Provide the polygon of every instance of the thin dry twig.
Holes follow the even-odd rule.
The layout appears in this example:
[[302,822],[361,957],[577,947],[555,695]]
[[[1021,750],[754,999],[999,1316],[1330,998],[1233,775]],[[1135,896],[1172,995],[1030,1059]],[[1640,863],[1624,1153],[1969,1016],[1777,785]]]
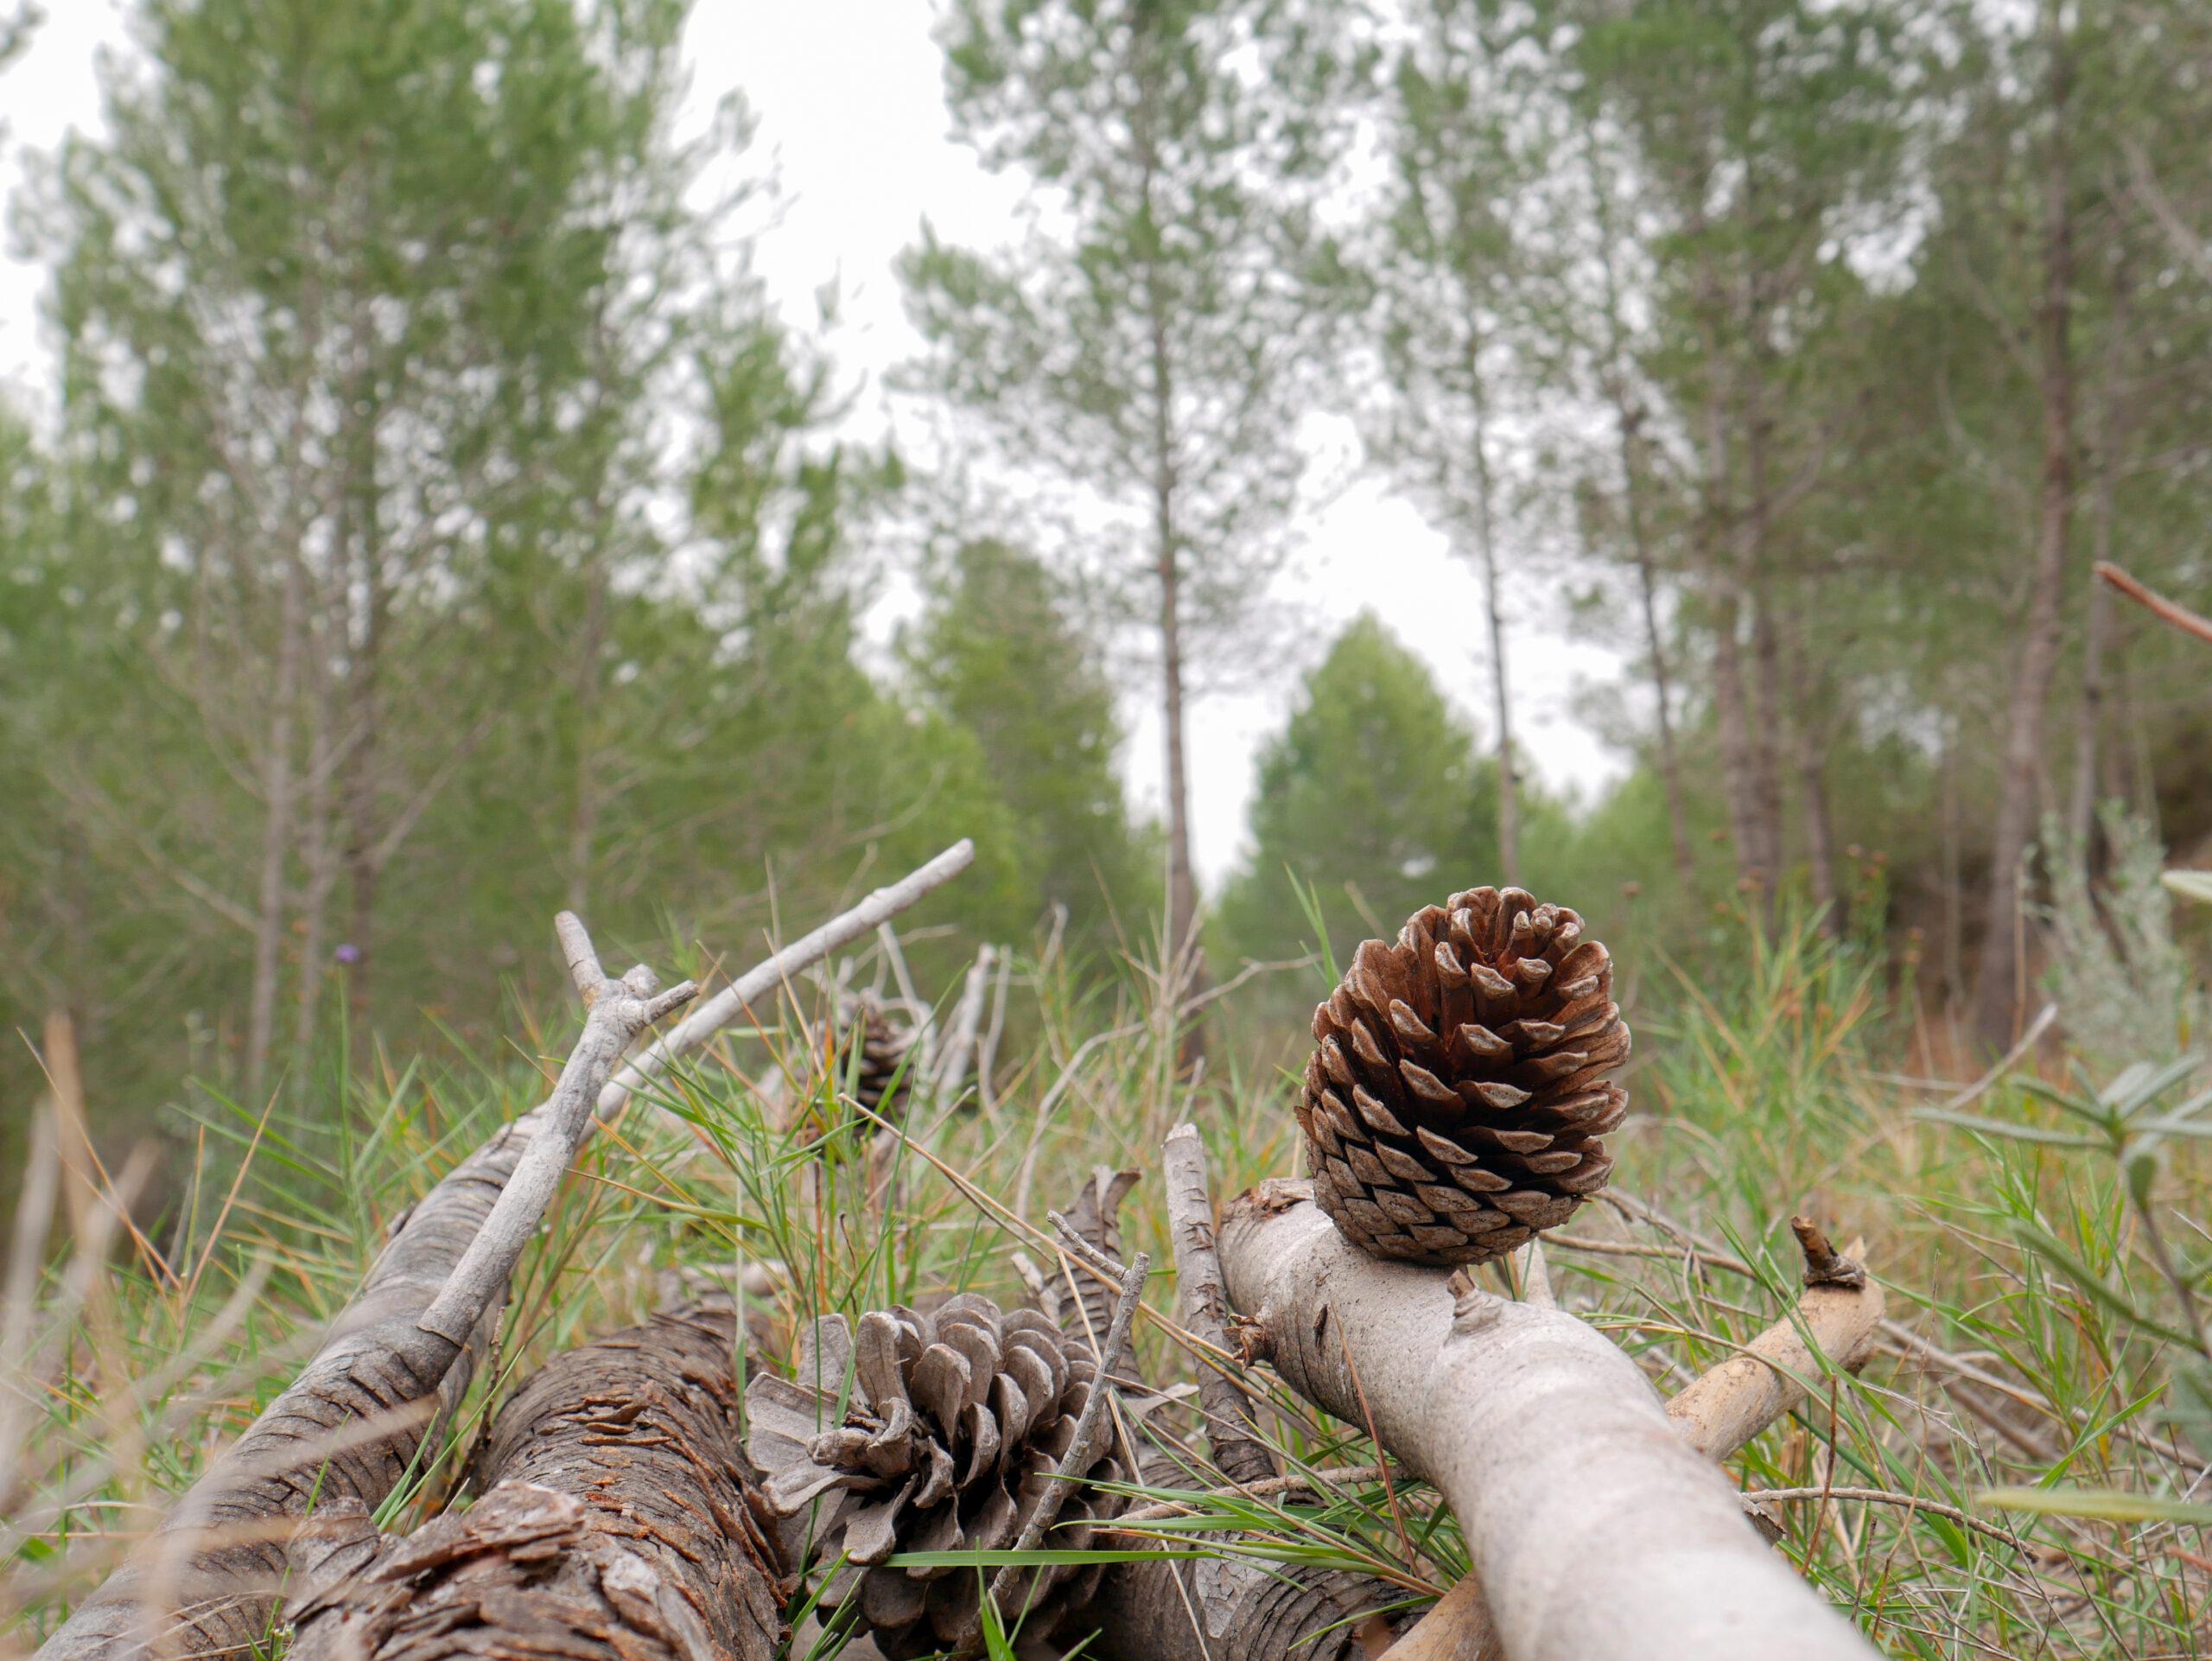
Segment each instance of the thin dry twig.
[[[1132,1259],[1122,1276],[1115,1313],[1099,1356],[1099,1372],[1088,1393],[1070,1446],[1055,1470],[1056,1482],[1038,1502],[1012,1549],[1019,1553],[1036,1550],[1046,1530],[1052,1526],[1065,1500],[1087,1473],[1103,1449],[1099,1429],[1113,1388],[1106,1375],[1108,1359],[1120,1354],[1127,1341],[1150,1269],[1149,1255],[1139,1252]],[[1017,1577],[1029,1572],[1019,1565],[1007,1564],[995,1576],[988,1594],[994,1605],[1001,1607]],[[977,1626],[965,1648],[971,1646],[982,1637],[980,1610]],[[1027,1601],[1016,1619],[1027,1613]]]
[[2096,576],[2171,625],[2206,641],[2212,642],[2212,620],[2156,592],[2113,563],[2100,561],[2094,568]]
[[1742,1498],[1747,1501],[1770,1503],[1802,1500],[1854,1501],[1879,1504],[1940,1515],[1964,1527],[2018,1550],[2025,1550],[2024,1543],[2011,1531],[1943,1502],[1883,1489],[1838,1486],[1813,1486],[1743,1491]]
[[584,925],[574,913],[563,911],[555,921],[568,966],[588,1010],[585,1027],[547,1104],[543,1127],[532,1137],[474,1239],[417,1324],[421,1329],[462,1345],[493,1301],[505,1297],[514,1268],[538,1226],[580,1145],[599,1097],[626,1052],[640,1034],[696,996],[698,988],[689,979],[663,992],[649,966],[637,964],[618,981],[605,974]]

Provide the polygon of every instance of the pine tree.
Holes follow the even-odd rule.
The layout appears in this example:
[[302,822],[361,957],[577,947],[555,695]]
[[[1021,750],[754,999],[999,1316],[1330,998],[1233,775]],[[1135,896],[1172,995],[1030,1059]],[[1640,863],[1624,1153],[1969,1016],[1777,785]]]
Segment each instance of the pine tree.
[[1068,0],[961,1],[944,29],[956,130],[995,168],[1020,167],[1038,187],[1034,233],[1017,254],[994,258],[925,239],[904,262],[913,312],[933,347],[927,373],[955,401],[986,417],[1010,456],[1076,493],[1103,497],[1114,513],[1084,573],[1101,595],[1154,632],[1165,734],[1168,939],[1176,951],[1194,937],[1198,897],[1191,855],[1185,728],[1199,671],[1225,666],[1250,634],[1263,592],[1286,552],[1285,531],[1303,462],[1294,436],[1312,362],[1312,318],[1295,273],[1306,256],[1298,195],[1320,165],[1330,106],[1310,80],[1318,67],[1295,33],[1261,33],[1259,9],[1238,0],[1118,0],[1100,6]]
[[946,562],[933,587],[931,608],[906,643],[908,665],[921,690],[935,707],[977,736],[990,777],[1007,799],[1032,918],[1058,905],[1067,908],[1071,934],[1104,939],[1109,908],[1137,915],[1156,880],[1148,850],[1132,830],[1115,762],[1122,737],[1098,651],[1070,621],[1067,601],[1049,570],[1031,555],[997,541],[963,544]]
[[1285,729],[1262,754],[1250,824],[1255,848],[1249,868],[1231,883],[1222,904],[1222,928],[1238,951],[1255,958],[1282,959],[1314,943],[1292,879],[1319,896],[1336,962],[1344,964],[1361,939],[1395,937],[1396,923],[1440,894],[1494,881],[1499,869],[1493,763],[1477,758],[1472,735],[1448,708],[1424,665],[1390,635],[1373,614],[1364,614],[1339,635],[1325,660],[1305,678],[1301,703]]

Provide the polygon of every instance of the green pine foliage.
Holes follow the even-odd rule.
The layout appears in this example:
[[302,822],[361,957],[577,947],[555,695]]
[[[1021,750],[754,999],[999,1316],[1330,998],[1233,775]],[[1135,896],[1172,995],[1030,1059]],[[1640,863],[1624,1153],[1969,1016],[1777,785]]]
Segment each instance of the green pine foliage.
[[1318,945],[1299,895],[1311,892],[1328,927],[1330,948],[1340,964],[1366,937],[1391,938],[1406,916],[1446,893],[1498,880],[1493,763],[1478,757],[1472,735],[1440,695],[1426,667],[1369,612],[1340,633],[1324,661],[1304,678],[1299,705],[1285,729],[1262,753],[1250,821],[1254,847],[1248,869],[1231,882],[1221,902],[1221,930],[1238,954],[1265,960],[1287,959]]
[[1094,644],[1070,622],[1065,587],[1034,557],[1001,542],[965,543],[950,554],[932,588],[928,612],[903,643],[909,672],[932,710],[974,736],[1008,812],[1008,845],[1020,862],[1021,906],[1001,938],[1023,939],[1043,914],[1065,907],[1071,937],[1110,948],[1117,926],[1139,935],[1158,902],[1160,861],[1153,837],[1132,824],[1116,767],[1122,735],[1111,690]]

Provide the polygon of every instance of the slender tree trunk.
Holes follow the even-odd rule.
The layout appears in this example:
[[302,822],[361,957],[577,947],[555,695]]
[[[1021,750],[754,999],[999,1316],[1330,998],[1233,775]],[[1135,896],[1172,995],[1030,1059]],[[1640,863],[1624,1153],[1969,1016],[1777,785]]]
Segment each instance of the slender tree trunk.
[[337,741],[327,663],[316,664],[314,728],[308,748],[308,775],[302,855],[306,881],[300,904],[301,959],[294,1043],[296,1083],[305,1080],[307,1063],[315,1040],[322,994],[326,921],[329,898],[338,874],[338,860],[332,846],[334,747]]
[[1493,483],[1487,455],[1484,383],[1481,375],[1478,345],[1471,341],[1467,367],[1474,410],[1473,456],[1477,491],[1477,549],[1484,589],[1491,652],[1498,780],[1497,830],[1501,875],[1508,886],[1520,886],[1517,784],[1511,734],[1510,687],[1501,590],[1495,544]]
[[1963,946],[1963,893],[1956,781],[1956,716],[1945,720],[1943,748],[1940,760],[1940,804],[1943,885],[1943,956],[1946,998],[1955,1016],[1967,1003]]
[[1160,626],[1162,646],[1162,684],[1170,838],[1169,948],[1179,954],[1192,949],[1198,908],[1191,856],[1185,729],[1183,649],[1180,631],[1179,570],[1173,540],[1168,495],[1163,491],[1160,501],[1157,531],[1160,540],[1157,571],[1160,585]]
[[2094,565],[2111,559],[2121,430],[2121,379],[2131,291],[2125,261],[2116,272],[2113,314],[2107,325],[2109,334],[2099,417],[2097,472],[2092,512],[2093,563],[2088,583],[2082,697],[2068,823],[2073,843],[2086,862],[2094,829],[2107,695],[2105,655],[2110,623],[2110,590],[2094,574]]
[[[1764,892],[1771,885],[1774,873],[1765,862],[1758,816],[1751,719],[1739,639],[1745,595],[1738,548],[1741,535],[1730,501],[1731,456],[1723,393],[1726,366],[1719,346],[1708,329],[1706,347],[1707,384],[1703,414],[1706,477],[1703,508],[1704,564],[1713,607],[1713,676],[1716,733],[1722,767],[1722,779],[1740,885]],[[1710,307],[1713,280],[1708,272],[1700,281]]]
[[1616,379],[1614,391],[1626,519],[1638,575],[1641,611],[1656,697],[1660,767],[1668,807],[1675,869],[1686,894],[1694,888],[1695,867],[1673,723],[1669,669],[1657,618],[1655,563],[1643,509],[1637,442],[1641,414],[1631,407]]
[[607,586],[604,570],[595,562],[588,571],[582,644],[577,656],[576,756],[568,862],[567,908],[582,915],[587,911],[594,869],[597,826],[602,805],[598,784],[598,760],[594,736],[597,723],[602,654],[607,627]]
[[1752,644],[1756,691],[1752,711],[1751,770],[1755,827],[1758,843],[1758,864],[1764,875],[1764,895],[1767,919],[1771,924],[1778,899],[1783,866],[1783,788],[1780,730],[1783,703],[1779,633],[1770,581],[1758,581],[1753,590]]
[[[1166,805],[1169,836],[1166,946],[1173,1003],[1202,991],[1207,978],[1198,934],[1199,907],[1191,850],[1185,717],[1185,647],[1182,635],[1180,540],[1176,515],[1179,480],[1173,406],[1174,374],[1169,337],[1171,298],[1157,279],[1147,283],[1151,376],[1152,476],[1155,569],[1159,589]],[[1205,1052],[1205,1024],[1198,1021],[1185,1029],[1179,1060],[1188,1066]],[[1145,194],[1148,205],[1153,162],[1147,153]]]
[[246,1057],[246,1080],[249,1095],[258,1097],[264,1084],[273,1037],[286,918],[286,875],[295,829],[294,725],[305,633],[303,577],[297,548],[290,546],[283,554],[277,652],[263,769],[264,822]]
[[1774,579],[1769,569],[1771,505],[1767,471],[1767,454],[1770,424],[1765,411],[1763,381],[1756,373],[1751,378],[1749,420],[1745,447],[1748,497],[1738,557],[1753,606],[1752,640],[1756,688],[1751,748],[1752,812],[1767,922],[1771,926],[1779,896],[1783,863],[1783,792],[1780,731],[1783,701],[1779,634],[1773,593]]
[[1717,572],[1713,670],[1717,735],[1721,756],[1724,787],[1739,876],[1748,885],[1763,888],[1770,878],[1761,862],[1762,847],[1757,818],[1750,727],[1738,638],[1742,600],[1732,571]]
[[2044,181],[2043,293],[2037,317],[2043,423],[2042,478],[2035,563],[2020,653],[2008,702],[1999,797],[1993,840],[1975,1028],[1984,1045],[1999,1049],[2011,1041],[2018,1017],[2020,865],[2031,833],[2038,766],[2042,760],[2048,697],[2062,645],[2062,607],[2073,504],[2074,376],[2070,352],[2070,297],[2074,258],[2068,130],[2070,70],[2063,28],[2053,3],[2045,8],[2051,55],[2049,92],[2053,122]]
[[1599,226],[1599,262],[1605,283],[1606,328],[1605,384],[1615,410],[1625,519],[1638,575],[1641,610],[1656,696],[1662,780],[1667,800],[1675,869],[1685,894],[1694,890],[1695,865],[1673,723],[1669,670],[1657,619],[1656,562],[1645,516],[1642,487],[1643,474],[1641,433],[1643,417],[1630,391],[1628,332],[1623,320],[1614,251],[1615,220],[1611,194],[1592,151],[1586,150]]
[[1815,703],[1815,679],[1808,664],[1811,646],[1802,630],[1799,649],[1792,654],[1796,713],[1794,759],[1805,827],[1811,899],[1818,913],[1820,932],[1833,938],[1844,930],[1843,900],[1834,879],[1833,831],[1825,786],[1826,724]]
[[347,1002],[352,1021],[358,1028],[368,1025],[374,947],[374,913],[381,875],[378,777],[382,737],[381,667],[391,602],[385,573],[377,475],[377,425],[372,417],[360,442],[353,504],[359,544],[357,580],[364,597],[357,638],[347,640],[349,703],[353,729],[346,758],[345,798],[348,824],[346,865],[350,896],[349,944],[353,950],[347,968]]

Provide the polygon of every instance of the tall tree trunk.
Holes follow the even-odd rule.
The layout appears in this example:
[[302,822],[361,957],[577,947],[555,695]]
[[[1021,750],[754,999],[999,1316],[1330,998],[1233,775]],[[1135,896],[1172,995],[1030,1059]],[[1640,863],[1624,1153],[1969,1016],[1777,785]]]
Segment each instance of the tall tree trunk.
[[1694,888],[1695,867],[1673,724],[1670,678],[1666,652],[1657,620],[1655,564],[1643,512],[1637,451],[1641,412],[1633,408],[1616,378],[1614,395],[1627,524],[1638,575],[1641,612],[1656,696],[1661,773],[1667,802],[1675,868],[1685,894]]
[[1157,514],[1158,557],[1167,807],[1169,820],[1169,905],[1167,946],[1173,958],[1192,956],[1188,983],[1192,990],[1201,973],[1196,963],[1198,900],[1190,847],[1179,563],[1173,538],[1170,492],[1164,484],[1160,492]]
[[1794,759],[1804,822],[1811,899],[1818,913],[1820,932],[1831,937],[1840,935],[1845,926],[1844,902],[1834,879],[1833,832],[1825,785],[1827,726],[1816,703],[1816,679],[1810,666],[1810,603],[1800,611],[1800,642],[1792,655],[1796,745]]
[[1772,926],[1783,872],[1783,792],[1780,730],[1783,703],[1780,647],[1772,574],[1769,569],[1771,506],[1766,458],[1771,423],[1765,411],[1763,379],[1755,372],[1751,378],[1745,451],[1748,498],[1738,556],[1753,606],[1752,640],[1756,689],[1751,743],[1751,818],[1758,846],[1758,865],[1764,875],[1763,895],[1767,922]]
[[1716,573],[1713,673],[1717,734],[1732,842],[1741,881],[1763,888],[1770,879],[1761,862],[1761,841],[1757,819],[1749,717],[1738,638],[1742,600],[1732,573],[1724,569]]
[[332,784],[337,760],[332,751],[338,741],[327,661],[316,664],[313,732],[308,745],[308,767],[305,821],[302,838],[302,861],[306,880],[299,907],[301,928],[301,971],[297,990],[294,1052],[296,1085],[305,1080],[307,1064],[315,1040],[324,985],[325,929],[329,897],[338,875],[339,859],[331,845],[333,824]]
[[[350,1020],[359,1028],[368,1025],[374,947],[374,913],[381,873],[378,778],[382,738],[381,668],[391,601],[384,566],[377,474],[377,423],[372,416],[359,442],[352,507],[359,541],[357,582],[364,597],[359,628],[345,645],[348,660],[349,711],[353,723],[345,767],[345,800],[349,829],[346,860],[351,904],[346,989]],[[341,604],[341,615],[351,613],[351,604]]]
[[2037,321],[2043,424],[2042,478],[2035,563],[2018,662],[2008,700],[1999,798],[1993,840],[1975,1028],[1984,1045],[1999,1049],[2012,1041],[2018,1017],[2020,864],[2029,840],[2050,689],[2062,646],[2062,606],[2073,503],[2074,377],[2070,353],[2070,298],[2074,259],[2068,126],[2071,65],[2055,0],[2046,0],[2045,27],[2050,38],[2050,96],[2052,124],[2044,184],[2043,292]]
[[2124,363],[2130,296],[2127,266],[2123,259],[2115,273],[2115,290],[2100,398],[2097,472],[2092,512],[2093,563],[2088,583],[2082,696],[2068,822],[2071,842],[2086,862],[2094,827],[2107,699],[2105,654],[2110,622],[2110,590],[2094,574],[2094,566],[2111,559],[2122,420],[2120,382]]
[[1674,729],[1669,671],[1657,619],[1656,563],[1643,506],[1642,427],[1644,417],[1631,393],[1626,368],[1630,354],[1614,256],[1615,218],[1603,168],[1592,163],[1589,169],[1599,225],[1599,261],[1605,283],[1606,327],[1605,385],[1614,408],[1625,519],[1638,575],[1641,610],[1656,696],[1662,780],[1666,797],[1675,869],[1685,895],[1694,888],[1695,866]]
[[1756,693],[1752,709],[1751,767],[1754,826],[1758,845],[1758,866],[1764,875],[1763,894],[1767,920],[1772,923],[1778,900],[1783,868],[1783,788],[1780,730],[1783,703],[1779,634],[1770,581],[1757,580],[1753,589],[1752,643]]
[[[1173,404],[1174,374],[1169,335],[1172,301],[1155,268],[1147,283],[1151,404],[1152,477],[1155,568],[1159,588],[1166,808],[1169,830],[1166,947],[1171,1003],[1179,1003],[1203,990],[1207,977],[1198,936],[1199,907],[1191,851],[1185,718],[1185,655],[1180,606],[1180,538],[1176,515],[1179,476]],[[1194,1021],[1182,1034],[1179,1060],[1186,1066],[1205,1053],[1205,1024]],[[1154,164],[1147,130],[1139,137],[1144,153],[1144,198],[1149,223]]]
[[1943,894],[1943,958],[1946,1001],[1955,1017],[1965,1007],[1967,997],[1963,947],[1964,894],[1961,865],[1961,843],[1956,780],[1957,756],[1956,716],[1946,717],[1939,777]]
[[1507,886],[1520,886],[1518,801],[1511,729],[1509,677],[1499,578],[1494,538],[1493,484],[1487,455],[1484,384],[1480,372],[1478,345],[1471,340],[1467,366],[1474,409],[1473,451],[1477,491],[1477,540],[1490,640],[1498,781],[1497,830],[1501,874]]
[[[1731,456],[1725,398],[1726,364],[1717,338],[1708,328],[1705,342],[1707,379],[1702,417],[1706,474],[1702,512],[1703,563],[1713,608],[1713,676],[1717,740],[1720,754],[1723,786],[1740,886],[1764,892],[1771,886],[1774,873],[1766,863],[1759,822],[1750,709],[1745,682],[1739,638],[1745,595],[1740,546],[1742,535],[1731,500]],[[1707,271],[1700,276],[1700,290],[1708,307],[1716,305],[1713,278]]]
[[296,545],[283,550],[276,676],[270,698],[263,771],[264,823],[246,1053],[246,1081],[249,1096],[258,1097],[264,1085],[273,1035],[286,920],[286,874],[293,841],[295,810],[294,728],[305,631],[303,575]]
[[582,642],[576,657],[576,754],[568,855],[567,909],[582,915],[587,913],[594,862],[597,826],[601,807],[594,735],[598,722],[602,653],[607,629],[607,582],[603,568],[595,561],[587,573],[587,596]]

